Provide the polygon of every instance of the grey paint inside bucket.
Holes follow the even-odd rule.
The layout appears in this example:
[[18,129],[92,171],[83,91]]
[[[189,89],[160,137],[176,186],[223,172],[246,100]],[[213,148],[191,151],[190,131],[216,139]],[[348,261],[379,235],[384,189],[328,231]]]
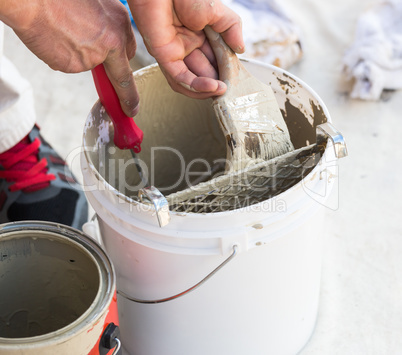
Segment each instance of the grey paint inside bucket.
[[[136,73],[136,83],[141,96],[141,111],[134,119],[144,132],[144,140],[142,144],[142,151],[137,155],[143,164],[142,169],[146,171],[151,184],[159,189],[165,196],[188,188],[205,174],[205,182],[223,173],[227,154],[227,138],[223,135],[213,109],[211,100],[196,100],[176,93],[170,88],[158,67],[151,67]],[[113,125],[99,102],[93,108],[86,123],[84,138],[85,155],[103,180],[104,179],[115,189],[124,195],[136,199],[139,188],[143,187],[135,165],[129,151],[117,149],[113,143]],[[267,83],[273,88],[283,115],[289,130],[292,142],[296,149],[315,143],[317,125],[328,120],[317,100],[311,99],[311,94],[296,80],[285,73],[273,72],[271,82]],[[250,63],[249,70],[258,78],[260,68]]]

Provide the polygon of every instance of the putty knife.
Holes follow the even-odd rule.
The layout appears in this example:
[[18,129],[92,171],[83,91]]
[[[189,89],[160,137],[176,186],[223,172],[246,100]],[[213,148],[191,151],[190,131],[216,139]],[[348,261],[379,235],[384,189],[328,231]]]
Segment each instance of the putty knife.
[[165,198],[158,189],[150,185],[148,178],[143,171],[140,163],[136,154],[141,151],[141,145],[143,138],[143,132],[135,123],[133,118],[127,116],[122,110],[119,99],[107,75],[103,63],[92,69],[93,78],[100,101],[104,107],[114,125],[114,136],[113,140],[115,145],[121,149],[129,149],[132,155],[141,180],[144,187],[139,190],[139,200],[144,203],[148,202],[154,205],[159,225],[161,227],[169,223],[170,219],[168,204]]

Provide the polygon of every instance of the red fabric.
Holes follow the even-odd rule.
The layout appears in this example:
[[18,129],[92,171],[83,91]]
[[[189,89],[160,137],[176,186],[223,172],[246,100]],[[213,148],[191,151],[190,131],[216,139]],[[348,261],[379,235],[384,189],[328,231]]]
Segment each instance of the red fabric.
[[0,177],[14,183],[8,187],[10,191],[22,190],[25,192],[32,192],[48,187],[51,181],[56,179],[55,175],[48,173],[48,163],[45,157],[39,161],[38,153],[41,142],[39,138],[35,138],[34,142],[30,142],[28,136],[12,148],[0,155],[0,165],[5,169],[0,171]]

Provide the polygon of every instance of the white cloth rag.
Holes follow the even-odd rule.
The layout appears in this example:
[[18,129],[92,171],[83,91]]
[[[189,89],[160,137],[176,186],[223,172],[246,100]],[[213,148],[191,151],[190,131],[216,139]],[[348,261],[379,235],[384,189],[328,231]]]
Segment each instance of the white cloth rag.
[[354,82],[350,97],[366,100],[379,100],[384,89],[393,90],[402,89],[402,0],[387,0],[381,2],[370,8],[360,15],[358,19],[354,43],[347,51],[343,57],[344,71],[348,79],[353,79]]
[[301,40],[301,34],[299,28],[289,17],[284,7],[275,0],[222,0],[222,2],[236,12],[242,19],[244,42],[245,40],[245,53],[239,56],[245,58],[252,58],[287,69],[301,58],[303,54]]

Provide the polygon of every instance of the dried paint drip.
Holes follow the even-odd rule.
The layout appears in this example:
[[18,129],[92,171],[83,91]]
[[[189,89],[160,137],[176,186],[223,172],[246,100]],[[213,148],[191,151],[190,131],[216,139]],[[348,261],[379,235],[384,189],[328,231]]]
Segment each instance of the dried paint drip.
[[[285,103],[285,108],[283,111],[283,115],[285,118],[289,118],[288,123],[289,133],[295,148],[300,148],[305,146],[316,142],[316,135],[315,128],[320,124],[325,123],[325,116],[321,107],[316,105],[310,101],[312,113],[310,117],[303,112],[297,107],[296,107],[290,103],[288,98]],[[305,135],[301,135],[298,133],[302,131],[307,133]],[[310,130],[312,126],[314,130]]]
[[[301,83],[285,73],[281,76],[277,76],[276,80],[284,94],[286,96],[282,102],[281,112],[287,124],[290,136],[295,149],[297,149],[316,143],[316,130],[317,126],[326,122],[327,122],[327,118],[321,105],[318,102],[308,99],[309,105],[304,102],[301,106],[300,101],[306,101],[303,96],[305,95],[303,86]],[[303,135],[299,133],[303,131]]]

